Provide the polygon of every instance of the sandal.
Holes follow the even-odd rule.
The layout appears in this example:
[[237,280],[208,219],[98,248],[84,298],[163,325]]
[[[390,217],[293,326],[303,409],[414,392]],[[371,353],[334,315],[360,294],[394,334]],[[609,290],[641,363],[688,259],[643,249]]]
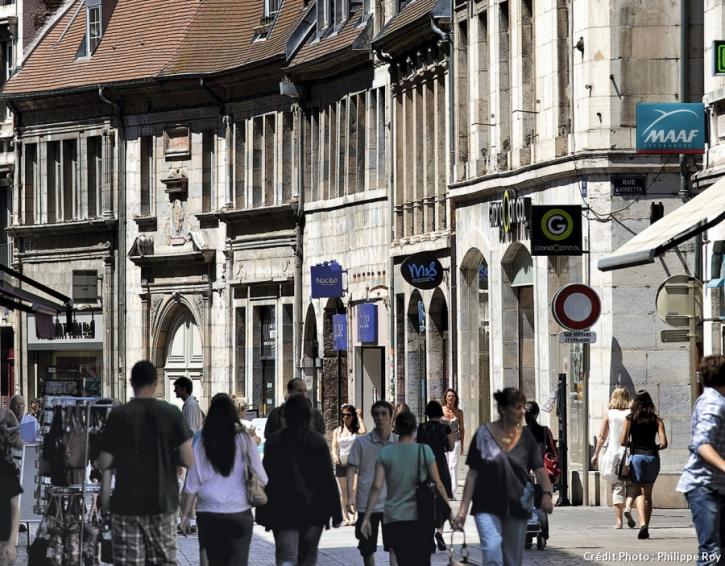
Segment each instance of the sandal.
[[623,527],[623,525],[621,521],[617,521],[614,528],[617,529],[622,529]]
[[625,518],[627,522],[627,526],[631,529],[635,528],[636,524],[636,523],[632,517],[631,513],[631,509],[625,509],[624,512],[624,518]]

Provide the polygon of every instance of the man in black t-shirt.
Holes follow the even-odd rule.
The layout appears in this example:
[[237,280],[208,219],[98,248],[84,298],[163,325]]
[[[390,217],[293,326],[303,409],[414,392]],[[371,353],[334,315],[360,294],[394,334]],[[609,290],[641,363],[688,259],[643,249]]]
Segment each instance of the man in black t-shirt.
[[19,495],[23,492],[15,467],[6,460],[6,453],[10,448],[10,443],[0,438],[0,565],[11,565],[15,561],[17,551],[16,547],[19,524]]
[[155,398],[157,383],[156,368],[149,361],[141,361],[134,365],[130,376],[135,397],[125,405],[114,409],[109,416],[103,435],[100,455],[97,466],[104,471],[102,506],[104,513],[109,510],[110,471],[115,471],[116,483],[110,501],[110,510],[112,514],[113,556],[115,564],[134,565],[176,565],[176,518],[178,506],[177,465],[191,467],[193,460],[191,444],[192,433],[178,408]]

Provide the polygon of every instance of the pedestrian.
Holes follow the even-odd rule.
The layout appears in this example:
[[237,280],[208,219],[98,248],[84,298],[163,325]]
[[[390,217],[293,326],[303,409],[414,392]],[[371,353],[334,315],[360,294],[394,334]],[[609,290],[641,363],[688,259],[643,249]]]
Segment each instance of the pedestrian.
[[413,436],[417,425],[415,416],[409,411],[403,411],[396,418],[396,426],[399,436],[397,443],[390,444],[381,450],[377,459],[374,481],[366,505],[366,510],[360,530],[362,536],[369,537],[373,536],[372,515],[384,485],[386,490],[383,520],[383,535],[388,541],[395,554],[398,566],[430,566],[431,556],[431,546],[423,541],[431,541],[433,533],[427,522],[418,517],[416,492],[417,484],[427,476],[435,481],[438,494],[443,500],[447,500],[447,494],[439,476],[433,453],[429,446],[417,444]]
[[[378,400],[371,406],[371,414],[374,424],[373,430],[366,434],[357,437],[352,446],[348,457],[347,478],[346,482],[348,506],[348,513],[353,516],[357,513],[357,520],[355,526],[355,536],[358,541],[358,548],[363,559],[364,566],[375,566],[374,554],[376,553],[379,528],[383,518],[387,490],[383,484],[378,501],[370,513],[371,535],[362,537],[361,528],[367,508],[368,497],[374,480],[376,463],[380,451],[390,444],[397,442],[397,435],[392,432],[392,421],[393,407],[388,401]],[[389,561],[391,566],[396,566],[396,559],[383,530],[383,549],[390,554]],[[357,488],[355,493],[355,480],[357,480]]]
[[405,402],[401,402],[396,404],[392,417],[393,428],[393,432],[397,435],[397,431],[395,427],[395,423],[398,415],[404,412],[411,412],[409,407]]
[[541,512],[552,513],[552,487],[542,459],[541,451],[530,431],[520,425],[525,412],[526,397],[516,388],[508,387],[494,394],[500,419],[479,427],[471,441],[466,462],[469,467],[459,511],[454,521],[454,528],[462,530],[470,504],[479,535],[484,564],[488,566],[521,566],[523,559],[527,522],[532,510],[534,491],[529,472],[533,471],[542,489]]
[[464,413],[459,407],[459,397],[457,393],[454,389],[450,388],[445,391],[443,398],[443,422],[448,423],[456,437],[456,443],[454,449],[446,454],[450,474],[453,493],[455,500],[455,493],[458,486],[458,470],[459,458],[464,452],[465,431],[464,418]]
[[[101,507],[104,514],[111,511],[113,558],[114,564],[127,566],[151,564],[172,566],[176,564],[176,523],[179,493],[175,470],[179,464],[189,468],[193,464],[192,433],[178,408],[166,402],[156,399],[157,370],[150,361],[139,361],[132,367],[130,383],[134,391],[134,398],[124,405],[114,408],[109,415],[101,441],[101,451],[96,467],[104,471],[101,496]],[[111,471],[115,474],[115,487],[110,497]]]
[[[609,482],[612,495],[612,503],[615,514],[615,529],[621,529],[625,519],[629,528],[634,528],[636,523],[632,516],[632,508],[633,500],[637,493],[635,486],[630,481],[620,479],[618,475],[618,465],[626,450],[619,441],[626,417],[630,414],[631,397],[627,389],[623,387],[616,387],[611,395],[607,411],[604,416],[597,439],[594,455],[591,460],[592,467],[599,469],[601,478]],[[606,442],[606,447],[603,457],[599,460],[599,453]]]
[[[22,443],[20,439],[19,428],[19,422],[13,411],[8,408],[0,406],[0,428],[4,428],[8,434],[9,441],[12,447],[21,447]],[[3,458],[12,463],[12,450],[9,450]]]
[[[416,438],[416,443],[428,445],[433,452],[439,474],[449,500],[453,497],[450,474],[447,462],[446,454],[455,448],[456,437],[448,424],[442,422],[443,412],[441,404],[437,401],[433,400],[426,405],[425,412],[428,421],[418,427]],[[436,525],[435,542],[439,550],[445,551],[447,547],[442,536],[443,524]]]
[[341,412],[341,425],[334,430],[332,439],[331,448],[332,456],[335,469],[335,474],[339,487],[340,492],[344,524],[346,527],[354,523],[354,514],[348,514],[348,492],[346,482],[347,475],[348,459],[353,443],[360,433],[360,424],[356,410],[354,406],[346,403],[342,405]]
[[[269,439],[271,435],[285,426],[284,405],[273,409],[268,416],[264,432],[264,438]],[[301,378],[293,378],[287,384],[287,398],[293,395],[297,395],[306,396],[307,388],[305,381]],[[311,426],[315,431],[324,436],[325,434],[325,426],[324,419],[319,409],[313,408],[312,413]]]
[[190,496],[185,498],[182,513],[181,531],[185,533],[190,532],[190,517],[195,501],[200,551],[204,549],[209,566],[247,566],[254,521],[247,495],[245,472],[249,465],[262,485],[266,485],[267,477],[253,439],[246,431],[240,431],[241,425],[236,406],[226,393],[219,393],[213,397],[201,433],[201,440],[193,446],[194,464],[188,471],[184,491]]
[[[538,403],[531,401],[526,403],[525,408],[525,415],[526,429],[531,432],[535,439],[539,448],[545,468],[547,455],[558,462],[558,454],[551,429],[547,426],[541,425],[538,421],[540,410]],[[543,488],[541,484],[537,482],[534,485],[534,508],[538,510],[541,506],[541,502],[543,495]],[[549,537],[549,530],[548,519],[545,513],[539,514],[541,529],[541,537],[547,541]],[[551,475],[550,470],[547,469],[547,474],[551,483],[554,484],[557,479]]]
[[257,432],[256,428],[252,423],[252,422],[246,419],[247,406],[247,402],[246,398],[237,398],[232,395],[231,398],[237,411],[239,422],[238,428],[243,429],[250,436],[257,446],[261,443],[261,439]]
[[[649,393],[642,389],[637,392],[631,408],[631,413],[626,416],[620,437],[620,445],[630,447],[629,470],[631,479],[637,489],[637,495],[636,503],[641,523],[638,539],[649,539],[649,533],[648,528],[653,508],[652,491],[660,470],[660,462],[659,451],[667,448],[668,442],[663,422],[658,416],[653,402]],[[659,443],[656,442],[655,436],[659,436]]]
[[[9,402],[9,408],[13,413],[18,421],[21,428],[20,432],[21,440],[31,442],[35,442],[40,431],[40,426],[38,421],[33,412],[25,413],[26,403],[22,396],[18,394],[13,396]],[[23,425],[30,426],[28,423],[33,423],[28,433],[24,432],[25,428]]]
[[310,427],[312,408],[304,395],[290,395],[284,405],[285,426],[267,438],[265,449],[264,464],[269,480],[266,491],[268,498],[267,504],[257,509],[256,521],[274,533],[276,566],[314,566],[317,562],[317,548],[323,527],[328,528],[331,521],[336,529],[343,521],[337,484],[334,477],[330,452],[324,437]]
[[203,425],[204,419],[203,413],[196,398],[192,395],[193,391],[193,381],[187,377],[180,377],[173,382],[175,396],[183,401],[182,413],[187,424],[194,434],[200,431]]
[[0,427],[0,566],[12,566],[16,559],[20,512],[19,511],[19,496],[23,492],[16,468],[7,460],[13,444],[11,435],[5,427]]
[[717,556],[721,556],[725,545],[725,517],[723,513],[725,509],[725,356],[715,355],[703,358],[699,368],[704,388],[702,395],[698,398],[693,411],[691,431],[691,440],[689,445],[690,455],[676,489],[685,494],[690,507],[698,539],[699,558],[697,562],[698,566],[713,566],[719,562]]

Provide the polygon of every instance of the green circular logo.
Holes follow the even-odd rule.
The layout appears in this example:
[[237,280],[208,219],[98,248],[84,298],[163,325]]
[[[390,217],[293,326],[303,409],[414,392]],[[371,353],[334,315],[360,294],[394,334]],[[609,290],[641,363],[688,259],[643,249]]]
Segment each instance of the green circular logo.
[[509,232],[511,223],[511,217],[509,208],[510,200],[509,191],[505,189],[502,202],[502,224],[504,232],[507,233]]
[[569,213],[561,209],[551,209],[544,214],[541,221],[541,228],[544,235],[547,239],[554,241],[561,241],[566,239],[572,234],[574,227],[573,219]]

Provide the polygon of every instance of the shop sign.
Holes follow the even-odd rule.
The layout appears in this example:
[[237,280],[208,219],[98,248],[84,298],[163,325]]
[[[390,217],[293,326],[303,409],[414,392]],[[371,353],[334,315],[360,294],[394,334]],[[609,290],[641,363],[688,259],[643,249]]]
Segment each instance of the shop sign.
[[70,326],[64,317],[56,318],[53,323],[53,334],[46,334],[39,326],[34,314],[27,314],[27,344],[29,350],[58,350],[81,349],[85,348],[93,350],[102,349],[104,328],[103,323],[103,317],[101,313],[75,312]]
[[342,351],[347,350],[347,314],[337,314],[332,316],[333,346],[334,351]]
[[639,196],[646,195],[646,178],[641,176],[628,176],[626,177],[613,177],[611,181],[614,195],[627,196]]
[[358,338],[361,343],[372,344],[376,344],[378,337],[378,331],[377,305],[374,303],[364,303],[357,306],[357,322]]
[[338,298],[343,295],[342,268],[335,260],[315,265],[311,267],[311,298]]
[[725,40],[713,40],[713,74],[717,76],[720,75],[725,75]]
[[529,223],[531,211],[531,197],[517,197],[512,190],[505,190],[502,201],[497,201],[489,203],[489,225],[493,228],[499,228],[500,235],[503,236],[512,232],[512,228],[517,225],[526,225]]
[[581,205],[568,205],[540,206],[532,206],[531,241],[531,256],[573,256],[582,254],[582,238]]
[[443,268],[439,260],[431,252],[422,252],[408,257],[401,265],[401,273],[405,281],[414,287],[424,290],[431,290],[436,288],[442,283],[443,277]]
[[700,103],[638,103],[636,113],[636,144],[638,153],[688,153],[699,154],[704,153],[705,131],[704,104]]
[[597,336],[595,331],[583,330],[585,331],[561,331],[559,334],[559,343],[574,344],[578,343],[583,344],[587,344],[596,343]]

